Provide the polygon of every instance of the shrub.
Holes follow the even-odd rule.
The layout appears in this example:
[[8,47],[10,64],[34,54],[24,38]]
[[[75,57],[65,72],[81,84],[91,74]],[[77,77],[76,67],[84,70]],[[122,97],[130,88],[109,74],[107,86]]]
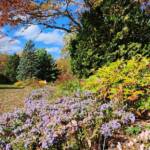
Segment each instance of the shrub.
[[42,87],[46,85],[47,85],[47,84],[46,80],[39,80],[39,85]]
[[60,84],[61,82],[62,85],[69,81],[70,83],[70,81],[75,79],[75,77],[74,77],[72,72],[71,69],[70,59],[68,58],[59,58],[56,62],[58,70],[59,70],[59,74],[56,81],[55,82],[56,84]]
[[22,81],[18,81],[13,84],[17,87],[23,87],[24,86],[24,82]]
[[14,85],[18,87],[24,87],[29,86],[35,88],[43,87],[47,85],[47,82],[42,80],[38,80],[38,79],[33,78],[31,79],[30,79],[22,81],[17,81]]
[[0,84],[6,84],[10,83],[10,81],[5,75],[1,74],[0,75]]
[[[144,109],[150,109],[150,102],[149,98],[150,88],[150,59],[138,56],[130,60],[119,60],[110,64],[106,66],[106,65],[101,68],[93,75],[83,83],[83,88],[87,90],[90,90],[94,92],[98,92],[100,98],[103,99],[115,100],[120,102],[124,102],[125,101],[130,103],[128,104],[135,104],[138,108],[142,108],[142,105]],[[146,103],[148,103],[147,105],[145,106]],[[147,108],[146,107],[148,104]]]
[[62,96],[66,95],[70,95],[76,92],[81,91],[81,87],[80,82],[78,79],[71,79],[73,80],[68,80],[56,85],[57,89],[56,92],[59,93],[57,94]]
[[143,129],[139,126],[130,126],[132,127],[127,127],[127,129],[125,130],[127,134],[132,135],[138,135],[142,130]]

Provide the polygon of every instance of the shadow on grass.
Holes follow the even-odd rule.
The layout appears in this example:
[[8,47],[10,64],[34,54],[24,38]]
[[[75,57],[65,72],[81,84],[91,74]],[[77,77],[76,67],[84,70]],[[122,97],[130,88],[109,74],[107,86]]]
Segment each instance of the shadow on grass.
[[20,87],[13,85],[0,85],[0,89],[23,89],[25,87]]

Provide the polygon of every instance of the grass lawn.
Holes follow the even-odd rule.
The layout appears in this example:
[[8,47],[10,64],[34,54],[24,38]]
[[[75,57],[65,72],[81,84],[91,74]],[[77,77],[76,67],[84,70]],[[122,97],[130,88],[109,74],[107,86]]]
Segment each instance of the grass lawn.
[[27,95],[32,91],[32,88],[31,87],[19,88],[18,88],[13,85],[0,85],[0,114],[4,113],[5,112],[13,111],[15,107],[16,108],[20,108],[23,107],[24,103],[24,100]]
[[14,85],[4,84],[0,84],[0,89],[21,89],[21,87],[18,87]]
[[[33,89],[40,88],[38,87],[35,88],[28,86],[24,88],[20,88],[13,85],[1,85],[0,83],[0,114],[7,112],[11,112],[12,111],[16,108],[20,108],[24,106],[24,99],[30,94]],[[55,87],[51,86],[52,85],[47,85],[46,88],[49,95],[48,94],[48,99],[52,101],[57,97],[59,96],[56,94],[55,93],[56,90]]]

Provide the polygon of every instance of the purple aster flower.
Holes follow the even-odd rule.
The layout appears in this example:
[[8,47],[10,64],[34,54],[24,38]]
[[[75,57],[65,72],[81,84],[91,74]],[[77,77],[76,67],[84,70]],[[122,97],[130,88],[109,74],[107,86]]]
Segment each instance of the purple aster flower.
[[117,121],[119,120],[111,120],[113,121],[109,121],[109,122],[102,125],[101,130],[101,134],[102,134],[106,137],[112,136],[113,131],[115,131],[115,130],[120,128],[121,126],[121,124]]
[[31,131],[31,133],[38,134],[41,132],[36,128],[32,128]]
[[126,124],[130,122],[133,123],[135,122],[135,115],[132,113],[127,113],[125,114],[124,115],[122,119],[124,124],[125,123]]
[[150,2],[145,2],[141,3],[141,4],[140,8],[143,13],[149,6],[150,8]]
[[104,111],[110,109],[108,108],[112,108],[111,107],[110,103],[104,103],[106,104],[102,104],[100,107],[100,111]]
[[42,148],[44,149],[48,149],[49,145],[48,147],[48,142],[44,140],[42,143]]
[[105,136],[106,137],[112,136],[112,131],[108,123],[106,123],[102,125],[101,130],[101,134]]
[[119,120],[113,120],[109,122],[109,125],[113,130],[118,129],[122,126],[121,125],[118,121]]
[[12,150],[12,146],[9,144],[6,145],[6,150]]
[[118,110],[114,111],[114,114],[119,117],[122,117],[125,113],[125,111],[121,109],[122,110]]

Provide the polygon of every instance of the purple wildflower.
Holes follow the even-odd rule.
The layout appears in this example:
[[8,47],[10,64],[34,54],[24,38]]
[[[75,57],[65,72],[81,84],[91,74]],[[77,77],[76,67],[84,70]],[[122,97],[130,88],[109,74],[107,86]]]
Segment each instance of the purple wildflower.
[[135,121],[135,115],[132,113],[125,113],[122,119],[123,123],[128,124],[129,122],[134,123]]
[[106,123],[102,125],[101,130],[101,134],[105,136],[106,137],[112,136],[112,131],[108,123]]
[[141,3],[141,4],[140,8],[143,13],[148,7],[149,9],[150,6],[150,2],[145,2]]
[[108,108],[112,108],[111,107],[110,103],[104,103],[106,104],[102,104],[100,107],[100,111],[104,111],[110,109]]
[[48,147],[48,142],[44,140],[43,142],[42,140],[42,148],[44,149],[48,149],[49,145]]
[[109,122],[102,125],[101,130],[101,134],[102,134],[106,137],[112,136],[113,131],[115,131],[115,130],[120,128],[121,126],[121,124],[117,121],[119,120],[113,120]]
[[6,150],[12,150],[12,146],[9,144],[6,145]]
[[118,117],[122,117],[125,113],[125,111],[121,109],[122,110],[118,110],[114,111],[114,114]]
[[117,120],[113,120],[109,122],[109,125],[113,130],[118,129],[122,126],[121,125]]

